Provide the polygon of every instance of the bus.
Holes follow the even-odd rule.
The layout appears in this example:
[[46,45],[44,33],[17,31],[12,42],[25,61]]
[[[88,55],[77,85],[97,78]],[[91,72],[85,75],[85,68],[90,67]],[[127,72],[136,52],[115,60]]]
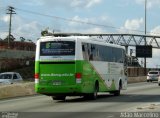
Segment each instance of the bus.
[[61,36],[57,37],[53,36],[45,36],[40,38],[37,42],[36,48],[35,67],[35,92],[46,95],[51,96],[53,100],[65,100],[66,96],[83,96],[90,99],[96,99],[99,92],[108,92],[116,96],[120,96],[120,91],[127,88],[126,59],[125,48],[119,45],[111,44],[112,43],[107,43],[101,39],[95,37],[85,36]]

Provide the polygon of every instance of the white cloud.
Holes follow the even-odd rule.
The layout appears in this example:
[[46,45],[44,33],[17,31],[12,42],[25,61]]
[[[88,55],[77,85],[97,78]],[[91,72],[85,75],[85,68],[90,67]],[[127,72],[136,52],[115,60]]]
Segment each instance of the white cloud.
[[2,39],[6,38],[6,37],[8,34],[8,32],[0,32],[0,38]]
[[28,23],[22,25],[21,23],[21,27],[19,24],[19,27],[16,28],[13,32],[14,32],[20,35],[26,35],[24,34],[32,35],[33,32],[36,33],[38,27],[38,23],[35,21]]
[[[142,26],[144,21],[143,22],[143,18],[139,18],[141,19],[136,19],[128,20],[128,18],[125,22],[124,26],[122,27],[121,28],[120,33],[134,33],[138,34],[143,33],[135,30],[139,30],[141,26]],[[160,54],[159,52],[160,50],[158,49],[153,48],[152,52],[152,56],[154,57],[150,58],[147,58],[147,68],[153,68],[153,67],[155,68],[158,63],[159,65]],[[153,35],[160,35],[160,26],[155,27],[154,29],[152,29],[150,34]],[[153,42],[152,45],[155,45],[155,42]]]
[[97,25],[95,24],[100,25],[105,25],[103,26],[107,25],[106,26],[110,24],[112,24],[112,22],[110,18],[106,16],[102,16],[89,18],[87,17],[83,18],[77,15],[75,16],[72,18],[71,17],[71,22],[68,24],[71,26],[94,26],[94,24]]
[[159,54],[160,50],[160,49],[152,49],[152,58],[147,58],[147,67],[150,68],[154,68],[157,66],[155,65],[160,65],[159,63],[160,57],[160,52]]
[[[152,51],[152,58],[148,58],[147,61],[147,67],[152,68],[156,68],[156,65],[159,65],[160,53],[159,54],[160,50],[160,49],[157,49],[153,48]],[[158,35],[159,37],[160,33],[160,26],[158,26],[156,27],[150,31],[150,34],[153,35]],[[152,42],[152,45],[155,45],[155,42]],[[159,40],[158,43],[160,43]]]
[[[15,1],[10,0],[10,4],[8,5],[13,6],[18,6],[16,5],[20,6],[20,5],[24,6],[28,5],[26,6],[40,6],[44,5],[44,1],[46,0],[37,0],[39,1],[35,0],[25,0],[27,1],[19,0],[13,0]],[[49,0],[47,0],[47,1],[48,1]]]
[[69,24],[71,27],[79,27],[83,25],[83,26],[87,24],[84,23],[88,23],[94,20],[87,18],[80,18],[79,16],[75,16],[71,19],[71,23],[70,21]]
[[101,3],[103,1],[101,0],[52,0],[48,1],[44,0],[40,0],[43,1],[44,4],[50,6],[51,7],[55,6],[53,7],[61,7],[70,8],[68,9],[73,8],[90,8],[96,5]]
[[[90,18],[84,17],[84,18],[77,15],[72,18],[73,21],[81,21],[79,22],[66,22],[65,24],[61,25],[59,25],[53,24],[54,27],[48,27],[50,28],[54,28],[58,29],[63,32],[74,32],[91,33],[103,33],[107,31],[106,28],[95,26],[97,25],[90,25],[86,23],[90,23],[97,24],[107,25],[111,24],[111,20],[106,16],[101,16],[97,18],[97,17]],[[27,39],[34,39],[40,37],[41,30],[44,29],[44,26],[43,26],[36,21],[28,21],[23,18],[19,16],[15,16],[17,17],[13,17],[13,20],[17,22],[13,22],[12,27],[12,32],[13,36],[19,39],[19,37],[23,37]],[[7,33],[1,33],[0,37],[3,38],[4,38],[9,34]],[[4,16],[4,19],[6,19],[6,16]],[[6,20],[5,20],[6,22],[8,21]],[[46,25],[45,29],[47,27]]]
[[33,40],[33,41],[37,40],[34,38],[39,37],[40,37],[41,28],[39,24],[37,23],[39,22],[34,21],[32,22],[27,23],[19,24],[19,26],[13,30],[13,36],[15,33],[15,36],[20,37],[22,37]]
[[[156,27],[150,31],[151,36],[152,35],[155,35],[156,37],[156,35],[159,36],[160,36],[160,26],[158,26]],[[155,40],[152,41],[152,46],[158,47],[157,46],[157,44]],[[155,55],[157,56],[158,55],[160,59],[160,52],[159,54],[156,50]],[[156,39],[159,45],[160,45],[160,41],[159,43],[160,38],[158,39],[159,38]],[[150,38],[150,40],[151,40],[151,39]]]
[[[67,29],[70,29],[70,33],[71,31],[75,32],[79,32],[94,33],[100,33],[104,32],[103,33],[107,31],[108,30],[107,27],[102,27],[95,25],[97,24],[106,26],[108,25],[109,27],[112,23],[110,18],[106,16],[102,16],[90,18],[85,17],[85,18],[80,17],[80,16],[77,15],[75,16],[70,20],[72,21],[68,23]],[[63,29],[64,31],[64,28]]]
[[[138,31],[143,24],[144,20],[143,22],[143,18],[139,18],[141,19],[135,19],[129,20],[128,18],[125,22],[123,27],[120,28],[122,29],[118,32],[132,33],[141,33]],[[136,30],[137,30],[137,31],[136,32]]]
[[[43,6],[44,5],[44,1],[42,0],[38,0],[38,3],[37,0],[31,0],[29,3],[29,0],[21,2],[25,5],[32,6]],[[20,0],[20,1],[21,1],[22,0]]]
[[129,20],[127,19],[124,26],[126,29],[131,29],[136,30],[140,28],[141,24],[143,24],[143,18],[139,18],[141,19],[135,19]]
[[85,32],[90,33],[108,33],[103,29],[98,27],[94,27],[96,28],[93,28],[85,30]]
[[[8,34],[8,30],[9,16],[7,15],[2,15],[4,16],[0,17],[1,26],[3,27],[0,27],[1,31],[0,32],[0,38],[4,39],[4,37],[5,39]],[[2,28],[2,29],[1,30],[1,28]],[[3,28],[4,28],[4,29],[3,30]]]
[[[15,17],[13,17],[15,22],[12,23],[12,35],[17,39],[19,39],[19,37],[23,37],[27,39],[31,39],[35,40],[36,37],[40,37],[41,28],[42,28],[38,22],[34,21],[30,22],[24,21],[26,20],[18,16]],[[8,24],[5,25],[4,23],[5,28],[6,27],[8,27],[9,18],[8,15],[4,15],[6,16],[3,16],[0,20]],[[8,35],[8,31],[4,32],[0,32],[0,38],[4,39]]]
[[[159,8],[160,4],[160,0],[147,0],[147,8],[152,8],[156,6],[158,6]],[[145,5],[145,0],[135,0],[137,4],[144,5]]]
[[1,17],[0,20],[6,23],[10,22],[9,21],[9,15],[5,15]]
[[64,29],[63,33],[64,32],[70,33],[68,32],[75,33],[107,33],[104,29],[97,27],[93,27],[95,28],[90,28],[82,29],[82,28],[77,30],[76,28],[76,30],[73,28],[68,29]]
[[89,8],[102,2],[100,1],[102,0],[88,0],[88,4],[86,4],[86,7]]
[[[149,67],[154,67],[155,69],[156,65],[159,65],[160,53],[159,52],[160,52],[160,49],[153,49],[152,54],[153,56],[152,59],[148,59],[147,63],[148,62],[148,65]],[[160,26],[155,27],[154,29],[152,29],[150,33],[151,35],[158,35],[159,36],[160,35]],[[155,42],[152,43],[152,45],[155,45]],[[160,43],[159,41],[157,42]],[[160,40],[158,39],[158,40]]]
[[155,27],[154,29],[152,29],[150,34],[152,35],[156,35],[160,36],[160,26]]
[[37,7],[40,6],[38,7],[43,7],[45,6],[49,8],[47,9],[57,9],[55,8],[61,9],[59,8],[67,9],[71,9],[71,10],[75,9],[90,8],[99,4],[102,3],[103,0],[37,0],[39,1],[35,0],[29,0],[25,1],[19,0],[17,0],[9,3],[11,4],[9,5],[14,6],[26,6],[35,7],[33,6]]

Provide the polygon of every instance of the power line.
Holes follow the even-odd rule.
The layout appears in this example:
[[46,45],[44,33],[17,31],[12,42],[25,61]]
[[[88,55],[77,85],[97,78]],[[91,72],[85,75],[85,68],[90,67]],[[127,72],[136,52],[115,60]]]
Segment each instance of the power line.
[[[40,13],[32,11],[22,9],[16,8],[14,8],[14,9],[24,12],[33,14],[47,17],[58,19],[70,22],[73,22],[85,24],[97,26],[99,27],[112,28],[119,30],[127,30],[128,32],[128,30],[132,31],[141,32],[142,33],[143,32],[144,34],[144,31],[139,30],[127,29],[122,29],[117,27],[105,25],[98,24],[94,23],[86,22],[78,20],[69,19],[61,17],[50,15]],[[152,34],[157,35],[159,35],[160,33],[153,33],[153,31]],[[151,32],[147,32],[147,33],[151,33]]]
[[2,32],[8,32],[8,30],[0,30]]
[[6,26],[0,26],[0,29],[5,28],[9,28]]
[[[20,16],[20,17],[25,19],[26,21],[30,21],[30,19],[28,19],[22,15],[20,14],[17,15]],[[46,25],[38,24],[40,26],[46,28],[47,26]],[[48,27],[49,27],[49,26],[48,25]]]
[[[20,11],[29,13],[42,16],[53,18],[62,20],[66,21],[79,23],[83,24],[92,25],[100,27],[111,28],[119,30],[127,30],[139,32],[143,32],[144,34],[144,31],[140,30],[126,29],[122,29],[117,27],[105,25],[99,24],[88,22],[77,20],[69,19],[57,16],[49,15],[36,12],[22,9],[16,8],[16,9]],[[150,33],[149,31],[148,33]]]

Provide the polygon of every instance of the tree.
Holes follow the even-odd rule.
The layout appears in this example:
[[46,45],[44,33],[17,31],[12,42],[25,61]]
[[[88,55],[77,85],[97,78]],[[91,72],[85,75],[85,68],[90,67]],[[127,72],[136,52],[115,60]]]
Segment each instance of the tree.
[[14,41],[15,39],[13,35],[10,35],[10,38],[9,35],[4,39],[4,41],[8,41],[8,38],[10,42]]
[[24,37],[20,37],[21,42],[25,42],[26,39]]
[[44,29],[46,30],[41,31],[41,36],[53,35],[53,33],[49,31],[49,28]]
[[47,29],[42,31],[41,32],[41,36],[44,36],[48,34],[48,30]]

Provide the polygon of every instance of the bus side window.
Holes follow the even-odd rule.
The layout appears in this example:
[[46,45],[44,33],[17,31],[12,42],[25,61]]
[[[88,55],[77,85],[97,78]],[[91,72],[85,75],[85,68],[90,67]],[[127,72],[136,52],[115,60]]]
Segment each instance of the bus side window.
[[90,54],[89,56],[89,60],[92,61],[93,59],[93,54]]
[[91,45],[91,51],[92,53],[95,49],[95,46],[93,45]]
[[84,60],[89,60],[89,53],[88,55],[89,51],[86,43],[85,43],[83,44],[82,45],[82,51]]
[[85,47],[86,46],[82,45],[82,51],[85,52]]

